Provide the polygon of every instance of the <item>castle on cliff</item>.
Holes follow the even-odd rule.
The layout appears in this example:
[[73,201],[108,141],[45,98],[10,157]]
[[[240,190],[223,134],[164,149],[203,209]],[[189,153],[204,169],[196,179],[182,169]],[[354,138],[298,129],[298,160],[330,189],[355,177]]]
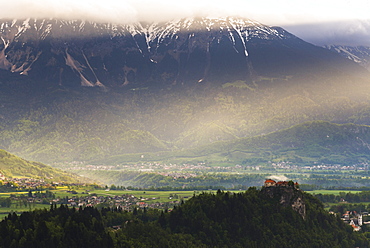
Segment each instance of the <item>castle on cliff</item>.
[[292,186],[297,189],[299,188],[299,185],[296,181],[295,183],[292,181],[279,181],[277,182],[271,179],[267,179],[264,184],[265,187],[285,187]]

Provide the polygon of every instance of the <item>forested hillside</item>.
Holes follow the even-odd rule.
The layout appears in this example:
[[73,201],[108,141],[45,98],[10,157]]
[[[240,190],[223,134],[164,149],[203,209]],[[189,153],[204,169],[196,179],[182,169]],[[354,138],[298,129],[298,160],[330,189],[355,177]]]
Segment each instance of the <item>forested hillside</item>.
[[48,181],[69,182],[78,182],[81,178],[76,175],[71,174],[41,163],[37,162],[31,162],[18,157],[0,149],[0,172],[4,176],[9,178],[16,177],[26,177],[36,179],[43,179]]
[[[284,247],[288,248],[295,247],[319,248],[332,247],[369,247],[370,243],[363,234],[353,232],[352,227],[345,224],[337,217],[326,212],[320,202],[310,195],[293,188],[287,188],[275,189],[273,193],[266,189],[258,190],[251,188],[247,192],[235,194],[219,191],[215,194],[203,194],[195,196],[170,212],[164,212],[147,209],[136,209],[132,212],[127,212],[120,209],[110,209],[104,208],[100,210],[89,207],[77,209],[67,207],[63,205],[58,208],[52,206],[51,210],[38,210],[21,214],[11,214],[0,223],[0,246],[5,247],[161,247]],[[290,204],[298,202],[305,211],[297,211],[297,207]],[[283,198],[289,200],[282,203]]]
[[189,149],[167,152],[145,153],[142,157],[138,154],[129,154],[118,156],[114,156],[107,159],[97,159],[94,163],[99,163],[118,164],[127,162],[144,161],[156,161],[160,160],[164,161],[182,163],[190,163],[198,161],[207,161],[208,164],[220,164],[233,165],[237,164],[246,165],[260,165],[271,167],[271,163],[284,161],[293,163],[299,166],[317,164],[338,164],[349,165],[365,163],[370,159],[370,126],[366,125],[346,124],[336,124],[324,121],[311,121],[300,124],[291,127],[267,134],[244,138],[240,138],[229,141],[220,141],[207,145]]
[[165,88],[140,88],[128,87],[103,90],[92,88],[79,89],[75,88],[52,87],[40,90],[34,83],[24,84],[14,82],[18,87],[2,85],[0,115],[2,119],[0,127],[0,143],[2,148],[28,159],[44,162],[87,161],[108,161],[116,156],[124,154],[165,151],[173,151],[201,146],[224,140],[232,140],[269,133],[312,120],[321,120],[337,123],[346,123],[365,124],[369,123],[370,105],[367,94],[370,89],[370,84],[361,78],[341,77],[326,78],[319,75],[313,75],[304,77],[260,78],[252,82],[243,81],[227,82],[220,84],[206,83],[183,86],[178,85]]
[[254,163],[265,164],[269,161],[275,162],[284,161],[289,161],[299,165],[311,164],[315,163],[324,164],[346,164],[350,165],[363,163],[369,160],[370,142],[370,126],[366,125],[344,124],[335,124],[323,121],[314,121],[300,124],[268,134],[249,138],[242,138],[235,141],[225,142],[218,142],[214,144],[191,150],[187,153],[184,153],[184,157],[191,155],[200,157],[208,154],[214,157],[216,153],[220,157],[224,156],[231,161],[243,164]]

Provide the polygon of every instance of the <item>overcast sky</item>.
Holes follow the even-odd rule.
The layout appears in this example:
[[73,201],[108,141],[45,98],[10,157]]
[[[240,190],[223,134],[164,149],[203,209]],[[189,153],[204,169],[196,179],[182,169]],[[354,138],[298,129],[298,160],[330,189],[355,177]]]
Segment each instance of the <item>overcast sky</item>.
[[32,17],[45,18],[84,19],[102,22],[112,22],[119,23],[141,21],[164,21],[177,18],[197,16],[240,16],[250,18],[268,25],[274,25],[282,26],[302,38],[320,45],[324,43],[345,43],[355,45],[370,45],[370,0],[364,0],[235,0],[187,0],[183,1],[169,0],[159,0],[153,1],[143,0],[25,0],[0,0],[0,18],[23,18]]

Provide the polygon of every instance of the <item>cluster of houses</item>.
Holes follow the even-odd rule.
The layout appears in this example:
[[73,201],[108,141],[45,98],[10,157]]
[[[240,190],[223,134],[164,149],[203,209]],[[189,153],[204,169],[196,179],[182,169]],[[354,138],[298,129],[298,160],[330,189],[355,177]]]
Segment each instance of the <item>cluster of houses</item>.
[[[78,196],[74,195],[61,198],[50,199],[50,204],[65,204],[72,207],[80,207],[97,206],[114,208],[118,208],[124,210],[131,211],[135,208],[147,208],[166,209],[171,208],[176,205],[180,204],[180,200],[176,200],[168,202],[160,202],[155,198],[139,198],[131,194],[99,196],[95,194],[88,194],[85,196]],[[28,198],[28,201],[39,203],[43,200],[35,196]],[[45,202],[45,200],[42,201]]]
[[275,163],[271,162],[271,166],[275,169],[294,170],[346,170],[350,171],[353,170],[368,171],[370,168],[368,163],[367,162],[363,163],[360,163],[352,165],[331,164],[326,164],[315,162],[311,165],[304,166],[300,166],[291,162],[287,161],[288,162],[283,162]]
[[59,186],[67,186],[71,187],[78,186],[76,187],[86,185],[83,183],[72,183],[54,182],[50,182],[43,180],[45,179],[27,178],[8,178],[4,177],[2,173],[0,171],[0,185],[13,188],[17,190],[26,190],[33,189],[31,190],[50,189],[54,189]]
[[40,179],[26,178],[7,178],[3,177],[5,178],[0,178],[2,181],[2,185],[8,186],[11,187],[16,187],[20,189],[37,188],[48,188],[56,186],[52,184],[44,181],[45,180]]
[[[127,170],[131,171],[152,172],[157,172],[161,173],[170,172],[176,172],[182,174],[191,174],[187,171],[200,172],[206,171],[219,172],[237,171],[252,170],[260,170],[260,166],[244,166],[238,164],[234,166],[227,167],[210,165],[206,163],[202,162],[194,163],[174,164],[170,163],[148,162],[139,163],[133,164],[120,164],[112,166],[102,165],[91,165],[78,162],[74,162],[70,163],[66,163],[58,168],[69,171],[72,170],[106,170],[123,171]],[[200,174],[198,173],[192,173],[191,177]]]
[[353,227],[353,230],[356,231],[360,231],[363,224],[368,224],[363,222],[363,215],[368,213],[358,213],[355,211],[346,211],[342,216],[342,218],[341,219],[346,223]]
[[[129,194],[125,194],[120,196],[119,195],[111,196],[98,196],[92,195],[81,197],[77,197],[75,196],[69,199],[68,200],[68,205],[73,206],[82,206],[84,207],[101,205],[107,207],[115,208],[119,208],[125,210],[130,211],[134,208],[142,208],[146,207],[155,208],[165,208],[169,204],[160,203],[151,201],[152,203],[146,202],[149,200],[156,200],[152,198],[151,199],[143,198],[138,198],[133,195]],[[58,200],[54,200],[55,203],[58,203]]]

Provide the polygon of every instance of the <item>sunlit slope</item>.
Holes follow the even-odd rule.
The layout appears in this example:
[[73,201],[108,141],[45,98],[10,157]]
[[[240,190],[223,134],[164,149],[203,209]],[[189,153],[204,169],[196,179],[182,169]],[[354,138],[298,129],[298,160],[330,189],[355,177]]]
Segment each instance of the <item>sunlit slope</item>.
[[289,161],[302,164],[308,164],[313,162],[350,165],[356,163],[366,162],[370,157],[370,126],[350,124],[337,124],[321,121],[314,121],[297,125],[290,128],[265,135],[244,139],[234,142],[228,143],[218,148],[216,143],[211,149],[220,149],[220,151],[226,151],[230,160],[245,162],[253,162],[272,161],[276,162],[283,161]]
[[21,178],[25,177],[42,179],[51,181],[56,182],[78,182],[80,178],[78,176],[70,174],[41,163],[28,161],[11,154],[5,151],[0,149],[0,172],[6,177],[16,177]]
[[265,134],[284,129],[308,121],[321,120],[337,123],[345,123],[366,124],[370,123],[370,103],[368,95],[370,91],[370,83],[365,79],[342,75],[324,78],[313,75],[311,77],[261,78],[253,83],[242,81],[228,82],[220,86],[209,84],[199,84],[189,87],[155,90],[140,88],[131,90],[123,89],[104,91],[97,89],[50,89],[41,91],[27,88],[21,89],[7,88],[0,93],[1,108],[0,141],[1,148],[30,160],[49,163],[71,161],[100,161],[125,154],[183,150],[206,145],[225,140],[231,140]]
[[151,153],[145,154],[144,159],[135,154],[112,157],[105,162],[113,163],[132,162],[136,160],[147,161],[154,161],[158,160],[183,163],[188,162],[206,161],[212,164],[231,164],[267,165],[273,162],[289,161],[301,165],[317,163],[322,163],[352,165],[358,163],[367,162],[370,158],[370,126],[351,124],[338,124],[322,121],[311,121],[282,130],[263,135],[231,141],[216,142],[210,145],[200,147],[183,151],[167,152],[152,154]]

